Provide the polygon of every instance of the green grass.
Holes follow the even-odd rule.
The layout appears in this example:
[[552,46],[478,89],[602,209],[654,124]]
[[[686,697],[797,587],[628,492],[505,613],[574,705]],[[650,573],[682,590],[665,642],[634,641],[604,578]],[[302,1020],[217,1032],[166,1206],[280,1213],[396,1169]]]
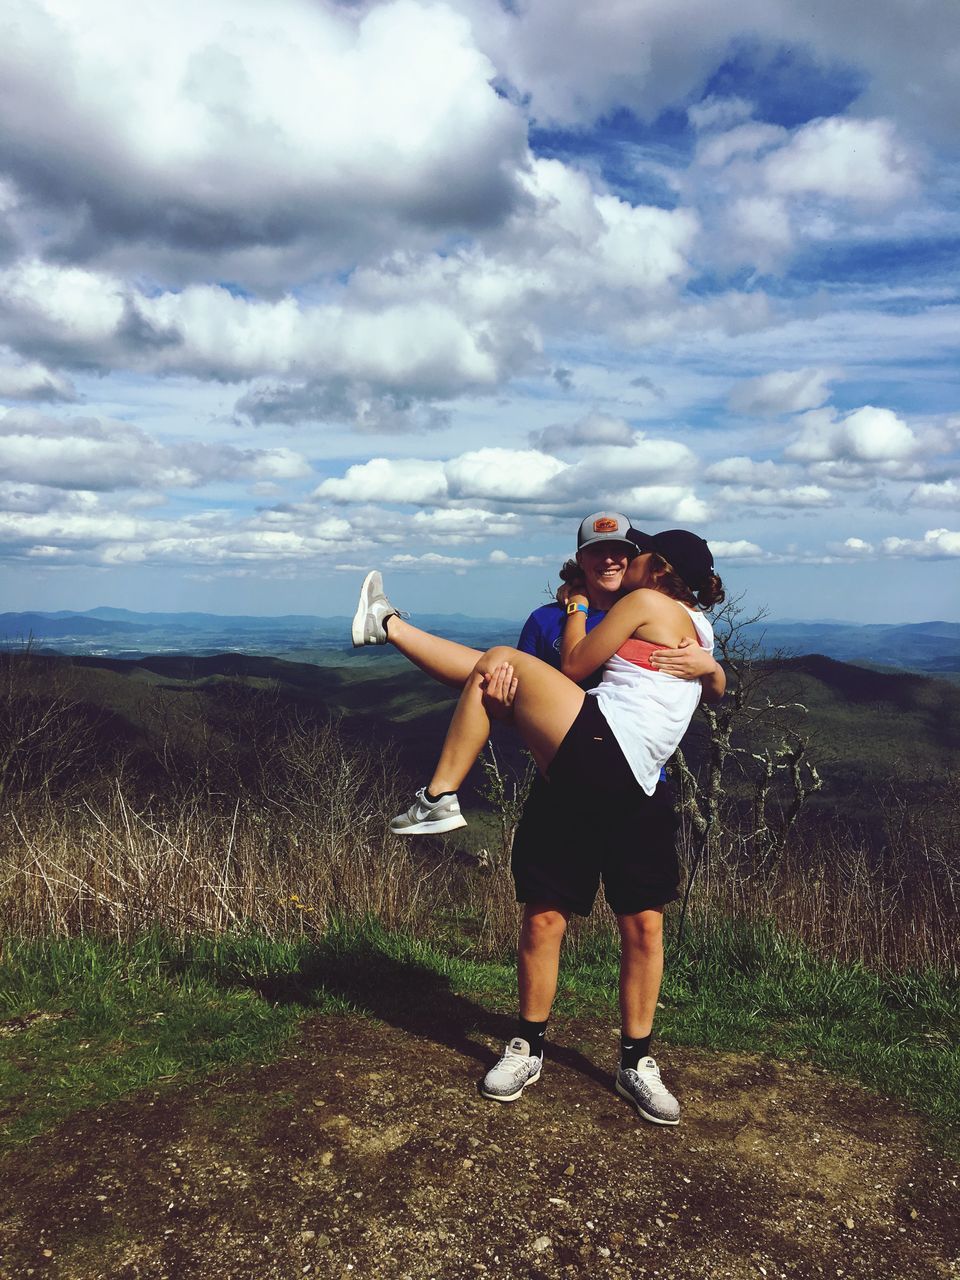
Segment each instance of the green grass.
[[[385,932],[374,924],[339,924],[320,940],[272,941],[252,935],[184,942],[148,935],[132,946],[87,939],[5,944],[0,961],[0,1145],[10,1145],[47,1130],[81,1107],[99,1105],[158,1082],[199,1078],[212,1070],[247,1060],[262,1061],[278,1052],[301,1018],[311,1013],[353,1013],[384,1018],[429,1035],[431,1026],[461,1026],[467,1032],[490,1012],[510,1013],[514,1007],[515,975],[512,963],[480,962],[456,947],[449,932],[444,945]],[[828,964],[766,926],[721,923],[695,932],[669,958],[657,1035],[665,1041],[807,1061],[891,1095],[924,1114],[951,1151],[960,1150],[960,1059],[955,1044],[960,1021],[960,988],[955,978],[934,974],[885,977],[856,967]],[[616,1021],[616,948],[599,937],[581,944],[564,964],[555,1014]]]
[[[293,1006],[273,1005],[248,988],[226,985],[218,975],[262,947],[253,940],[237,939],[228,944],[201,941],[186,951],[177,944],[149,936],[128,949],[116,943],[81,939],[6,945],[0,965],[0,1072],[0,1146],[20,1141],[51,1127],[77,1109],[107,1102],[159,1081],[200,1075],[233,1062],[272,1053],[293,1029],[302,1011]],[[18,1029],[16,1019],[27,1020],[25,1029]]]

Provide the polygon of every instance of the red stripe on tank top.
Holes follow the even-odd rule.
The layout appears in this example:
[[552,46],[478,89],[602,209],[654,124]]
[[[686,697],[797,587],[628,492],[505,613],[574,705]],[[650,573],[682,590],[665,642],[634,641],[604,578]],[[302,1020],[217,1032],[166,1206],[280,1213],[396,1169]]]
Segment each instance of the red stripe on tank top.
[[618,656],[635,665],[653,671],[658,670],[650,662],[650,658],[653,653],[668,647],[661,644],[657,644],[637,639],[627,639],[616,652]]

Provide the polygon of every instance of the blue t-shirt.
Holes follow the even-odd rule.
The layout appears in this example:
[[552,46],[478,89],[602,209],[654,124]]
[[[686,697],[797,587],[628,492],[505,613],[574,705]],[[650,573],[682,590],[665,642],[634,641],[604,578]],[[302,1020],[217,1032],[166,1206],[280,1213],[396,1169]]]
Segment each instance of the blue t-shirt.
[[[554,602],[536,609],[528,618],[523,627],[516,647],[522,652],[530,654],[560,670],[560,646],[566,615],[565,608]],[[605,616],[606,611],[590,607],[586,619],[586,631],[590,632]],[[602,668],[586,678],[580,685],[585,689],[596,687],[602,678]]]
[[[521,651],[536,657],[559,670],[560,666],[560,646],[566,615],[565,608],[554,602],[536,609],[528,618],[523,627],[516,648]],[[590,607],[586,619],[586,632],[590,631],[605,617],[606,611]],[[589,689],[596,687],[602,679],[602,667],[580,683],[582,688]],[[666,770],[661,768],[660,781],[666,780]]]

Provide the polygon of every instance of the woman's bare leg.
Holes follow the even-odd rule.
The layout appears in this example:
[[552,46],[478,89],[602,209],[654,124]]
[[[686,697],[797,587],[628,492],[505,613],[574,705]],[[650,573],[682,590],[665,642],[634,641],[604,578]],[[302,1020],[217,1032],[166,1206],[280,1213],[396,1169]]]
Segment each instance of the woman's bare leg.
[[397,615],[388,618],[385,626],[388,642],[418,667],[439,682],[461,690],[483,655],[479,650],[433,635],[414,626]]
[[498,647],[483,654],[463,688],[437,767],[427,788],[432,795],[457,791],[489,737],[490,719],[483,703],[483,676],[502,663],[507,663],[514,668],[519,682],[513,707],[514,725],[533,755],[540,772],[545,774],[560,744],[582,707],[584,694],[579,687],[553,668],[534,657],[506,647]]

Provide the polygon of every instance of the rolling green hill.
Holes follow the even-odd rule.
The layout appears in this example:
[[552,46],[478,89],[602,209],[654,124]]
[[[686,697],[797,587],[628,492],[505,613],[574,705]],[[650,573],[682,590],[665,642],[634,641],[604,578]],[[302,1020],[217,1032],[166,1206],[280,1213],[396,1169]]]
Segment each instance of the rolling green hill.
[[[218,736],[222,741],[253,736],[274,707],[314,717],[340,716],[343,730],[359,742],[394,743],[397,776],[419,779],[435,758],[455,697],[391,652],[365,651],[322,665],[235,653],[206,657],[161,656],[132,661],[113,658],[9,655],[5,661],[30,667],[43,688],[68,690],[70,699],[89,715],[97,712],[106,719],[111,748],[127,753],[134,771],[139,754],[155,752],[164,736],[186,752],[203,737]],[[806,706],[807,714],[796,718],[826,783],[818,803],[862,812],[877,790],[894,778],[917,786],[924,778],[960,768],[960,687],[931,677],[873,670],[814,655],[762,664],[771,677],[762,696]],[[703,750],[705,725],[696,719],[684,747],[694,762]],[[513,735],[501,728],[496,737],[508,759],[520,759]]]

